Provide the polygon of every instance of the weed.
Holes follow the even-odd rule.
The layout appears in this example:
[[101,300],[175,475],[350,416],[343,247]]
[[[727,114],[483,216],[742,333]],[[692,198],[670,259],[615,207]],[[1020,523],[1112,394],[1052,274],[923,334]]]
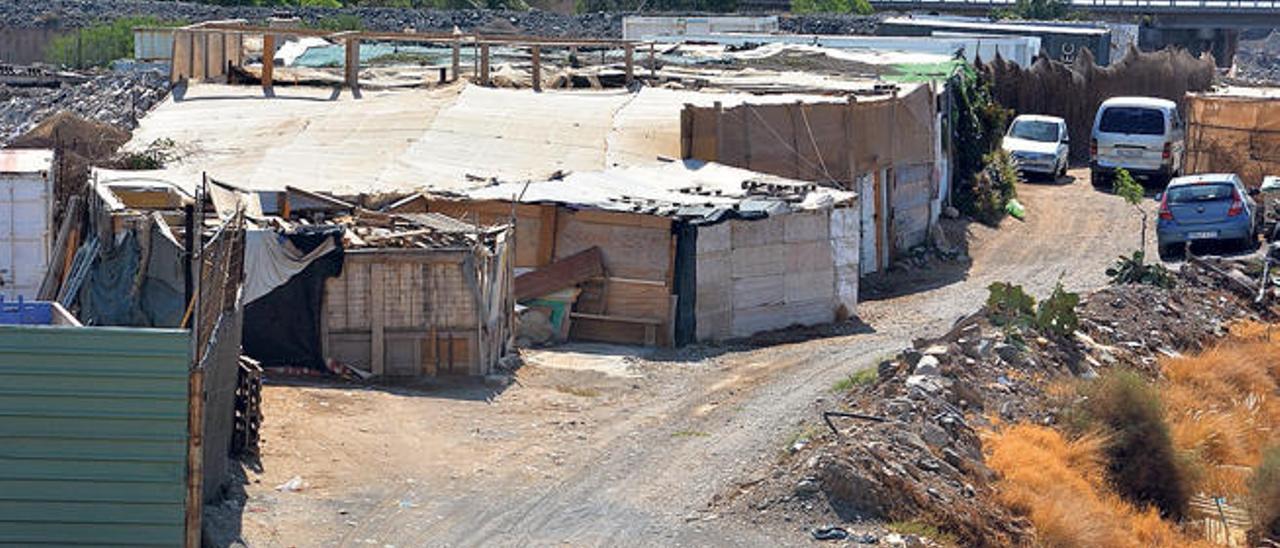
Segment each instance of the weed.
[[594,388],[565,385],[556,385],[555,389],[560,392],[580,397],[591,398],[600,396],[600,391]]
[[1035,299],[1026,293],[1020,285],[998,282],[988,285],[989,294],[986,304],[987,315],[995,325],[1005,328],[1010,334],[1017,328],[1033,326],[1040,332],[1066,336],[1075,331],[1079,321],[1075,309],[1079,302],[1079,295],[1065,290],[1059,280],[1051,296],[1037,305]]
[[989,295],[986,304],[988,316],[996,326],[1010,326],[1022,323],[1034,314],[1035,299],[1026,293],[1021,286],[1002,282],[994,282],[988,286]]
[[865,368],[837,381],[832,387],[832,391],[839,393],[846,392],[856,387],[869,385],[875,382],[878,378],[878,372],[876,368]]
[[1172,272],[1159,263],[1146,264],[1143,251],[1133,251],[1132,256],[1120,256],[1115,264],[1105,271],[1111,283],[1115,285],[1130,284],[1139,284],[1165,288],[1172,288],[1176,282]]
[[1052,333],[1062,337],[1066,337],[1075,331],[1079,324],[1079,320],[1075,310],[1080,300],[1079,295],[1065,290],[1060,280],[1051,295],[1040,303],[1036,311],[1035,320],[1036,327],[1042,332]]
[[807,443],[820,437],[825,430],[824,427],[814,424],[806,424],[806,425],[792,433],[787,439],[783,448],[782,455],[790,453],[795,445],[802,442]]
[[910,521],[898,521],[889,523],[885,526],[888,530],[901,535],[912,535],[928,539],[942,546],[950,547],[959,546],[959,540],[953,535],[942,531],[935,526],[918,520]]
[[1120,370],[1111,372],[1094,382],[1082,385],[1084,399],[1070,414],[1070,421],[1079,432],[1095,431],[1103,433],[1108,439],[1106,450],[1108,476],[1116,491],[1124,498],[1139,506],[1154,505],[1165,517],[1180,519],[1185,513],[1193,487],[1186,464],[1176,452],[1159,392],[1136,372]]
[[796,14],[817,13],[852,13],[862,15],[869,15],[873,13],[874,9],[868,0],[791,0],[791,12]]
[[1269,448],[1263,458],[1262,462],[1254,472],[1249,483],[1249,500],[1250,510],[1259,534],[1271,539],[1280,539],[1280,446]]
[[689,430],[680,430],[672,433],[672,437],[679,438],[707,437],[709,436],[709,433],[703,431]]

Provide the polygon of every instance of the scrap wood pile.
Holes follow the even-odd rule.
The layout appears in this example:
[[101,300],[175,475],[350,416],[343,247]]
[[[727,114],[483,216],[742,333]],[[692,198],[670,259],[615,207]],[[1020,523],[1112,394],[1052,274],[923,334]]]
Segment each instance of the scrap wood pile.
[[875,372],[823,404],[826,426],[799,439],[763,481],[744,484],[720,502],[750,514],[800,516],[812,526],[835,523],[920,521],[955,537],[961,545],[990,546],[1035,544],[1037,534],[1028,520],[1011,512],[996,499],[995,473],[986,465],[980,434],[999,423],[1057,424],[1070,399],[1052,388],[1059,381],[1091,378],[1113,367],[1130,367],[1154,376],[1156,356],[1195,350],[1224,335],[1232,321],[1274,319],[1274,310],[1255,301],[1261,269],[1255,260],[1191,259],[1178,275],[1173,289],[1139,285],[1115,285],[1085,296],[1076,308],[1079,326],[1064,337],[1033,325],[997,325],[988,307],[962,320],[940,338],[915,341],[914,346],[879,364]]
[[454,248],[469,249],[480,243],[492,243],[491,236],[505,230],[505,226],[490,227],[478,226],[435,213],[411,214],[389,214],[356,208],[353,213],[332,218],[332,222],[345,228],[344,249],[373,248],[436,249]]

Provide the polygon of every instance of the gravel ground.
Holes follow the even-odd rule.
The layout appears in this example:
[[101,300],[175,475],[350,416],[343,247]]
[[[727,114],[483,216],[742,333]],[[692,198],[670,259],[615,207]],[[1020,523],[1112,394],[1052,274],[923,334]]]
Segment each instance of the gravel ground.
[[[358,390],[347,393],[340,387],[274,387],[264,397],[267,413],[262,473],[251,473],[244,497],[221,510],[222,532],[242,536],[248,545],[448,545],[698,546],[731,544],[741,546],[809,545],[812,523],[803,515],[766,511],[736,512],[716,502],[760,480],[793,436],[833,403],[830,390],[834,382],[907,346],[913,338],[938,336],[980,304],[991,281],[1015,281],[1042,298],[1060,278],[1071,290],[1085,290],[1105,284],[1104,267],[1137,244],[1137,216],[1120,198],[1091,189],[1084,169],[1063,185],[1021,185],[1019,195],[1029,213],[1026,222],[1008,220],[1000,230],[970,225],[970,260],[939,268],[904,296],[859,304],[859,320],[823,331],[815,338],[753,349],[706,347],[632,357],[636,350],[595,350],[573,358],[555,352],[520,370],[513,386],[492,393],[466,394],[456,391]],[[296,493],[276,489],[298,475],[310,486]]]
[[[344,14],[352,14],[361,18],[368,30],[397,31],[410,27],[420,31],[451,31],[456,25],[460,30],[504,31],[546,36],[570,36],[588,38],[620,38],[623,12],[568,15],[542,11],[458,10],[447,11],[386,8],[347,8],[342,10],[322,8],[291,8],[291,12],[309,22]],[[276,8],[248,6],[222,6],[184,2],[117,0],[50,0],[38,2],[11,0],[0,0],[0,27],[78,28],[95,22],[130,16],[150,16],[162,19],[194,21],[239,18],[260,22],[280,11]],[[785,32],[836,34],[868,34],[874,31],[876,17],[841,15],[783,17],[781,24]]]

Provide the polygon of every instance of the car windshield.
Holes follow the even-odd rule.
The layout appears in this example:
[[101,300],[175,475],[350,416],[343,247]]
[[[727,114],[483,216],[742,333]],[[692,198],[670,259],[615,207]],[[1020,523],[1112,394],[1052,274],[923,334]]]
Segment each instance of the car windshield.
[[1225,201],[1232,198],[1233,185],[1224,183],[1215,184],[1195,184],[1171,187],[1168,191],[1167,201],[1171,204],[1181,204],[1203,202]]
[[1160,110],[1150,108],[1134,107],[1110,107],[1104,111],[1099,124],[1099,131],[1107,133],[1139,134],[1144,135],[1160,135],[1164,133],[1164,117]]
[[1042,142],[1058,142],[1058,125],[1054,123],[1050,122],[1026,120],[1015,120],[1010,130],[1009,135],[1016,138]]

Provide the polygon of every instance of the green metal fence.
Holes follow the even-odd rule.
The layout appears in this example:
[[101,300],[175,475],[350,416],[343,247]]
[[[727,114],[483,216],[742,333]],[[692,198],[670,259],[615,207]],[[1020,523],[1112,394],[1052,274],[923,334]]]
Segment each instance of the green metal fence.
[[80,327],[0,326],[0,545],[101,544],[140,546],[183,546],[186,491],[189,344],[189,332],[178,330]]

